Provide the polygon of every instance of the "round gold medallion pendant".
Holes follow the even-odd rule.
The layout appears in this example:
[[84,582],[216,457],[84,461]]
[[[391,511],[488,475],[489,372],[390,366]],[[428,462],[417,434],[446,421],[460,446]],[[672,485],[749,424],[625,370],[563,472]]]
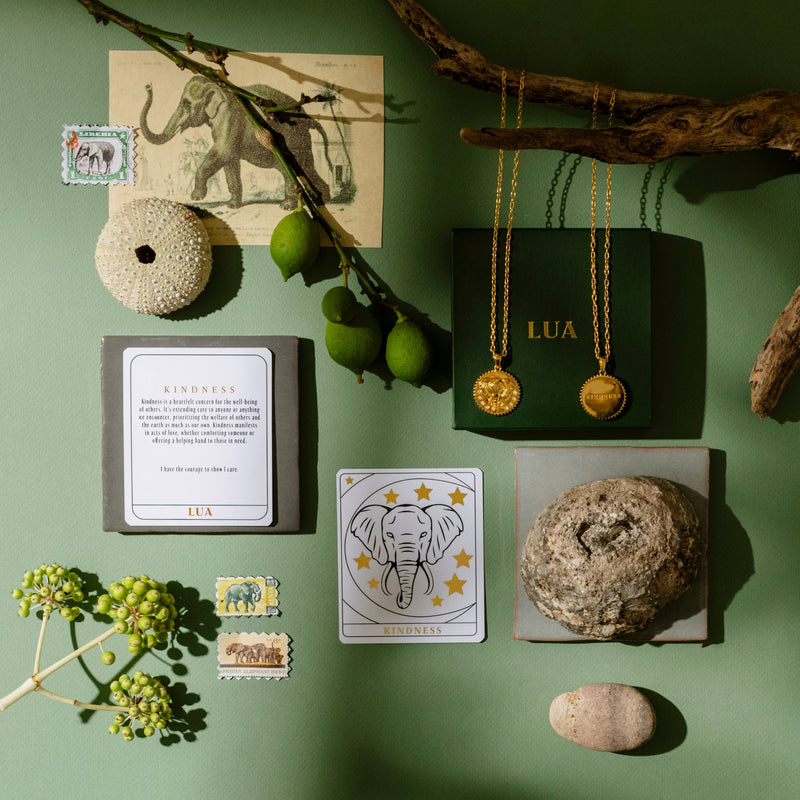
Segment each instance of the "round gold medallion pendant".
[[619,416],[625,409],[627,394],[624,384],[614,376],[603,373],[599,373],[586,381],[580,389],[580,402],[585,412],[596,419],[609,420]]
[[514,376],[500,369],[494,369],[480,375],[474,384],[473,395],[477,406],[486,413],[495,416],[500,416],[508,414],[516,408],[520,400],[521,391],[519,382]]

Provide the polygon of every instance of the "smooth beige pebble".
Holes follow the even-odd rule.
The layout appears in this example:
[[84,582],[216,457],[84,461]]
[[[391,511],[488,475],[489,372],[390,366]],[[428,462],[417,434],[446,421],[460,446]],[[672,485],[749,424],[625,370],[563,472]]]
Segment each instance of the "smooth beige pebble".
[[553,700],[549,713],[550,724],[560,736],[584,747],[598,751],[619,752],[635,749],[648,741],[655,733],[656,717],[652,705],[640,691],[628,685],[613,683],[599,683],[589,685],[560,695]]

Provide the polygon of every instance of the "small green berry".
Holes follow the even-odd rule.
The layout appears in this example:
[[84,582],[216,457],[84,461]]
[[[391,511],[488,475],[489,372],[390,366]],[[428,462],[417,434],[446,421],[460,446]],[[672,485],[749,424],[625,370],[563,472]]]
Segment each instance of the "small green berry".
[[112,665],[116,659],[115,654],[111,651],[106,650],[102,652],[101,659],[103,664],[108,665]]
[[97,609],[99,613],[103,614],[107,614],[111,611],[112,607],[112,598],[107,594],[102,594],[97,599]]
[[109,587],[109,593],[113,599],[119,602],[122,601],[127,593],[127,591],[123,585],[119,583],[112,583]]
[[115,723],[109,726],[109,733],[113,735],[117,734],[120,730],[120,726],[115,721]]

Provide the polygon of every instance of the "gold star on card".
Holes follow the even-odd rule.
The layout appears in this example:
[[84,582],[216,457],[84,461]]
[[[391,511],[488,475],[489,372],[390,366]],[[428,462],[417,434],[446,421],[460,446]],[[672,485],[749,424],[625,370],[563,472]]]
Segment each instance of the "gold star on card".
[[442,606],[443,599],[441,598],[437,595],[436,597],[432,598],[432,602],[434,606]]
[[366,568],[368,569],[370,568],[369,563],[371,559],[369,556],[365,555],[362,550],[359,557],[354,558],[354,560],[358,565],[358,569]]
[[470,561],[473,557],[473,555],[468,555],[462,547],[461,553],[452,556],[456,561],[457,568],[462,566],[468,568],[470,567]]
[[414,490],[417,494],[418,500],[426,499],[430,499],[430,495],[431,489],[426,487],[424,483],[421,483],[420,487]]
[[353,482],[353,478],[351,477],[347,477],[346,479],[346,483],[348,484],[352,484]]
[[377,579],[374,578],[369,581],[369,586],[374,589],[378,587],[379,583]]
[[464,505],[463,500],[467,495],[456,488],[453,493],[448,493],[451,498],[451,505],[456,506],[454,505],[458,504]]
[[458,576],[454,573],[452,578],[448,581],[444,581],[444,584],[448,587],[449,591],[449,595],[456,593],[463,595],[463,587],[467,581],[458,578]]
[[393,491],[390,488],[389,492],[384,494],[387,503],[397,503],[398,494]]

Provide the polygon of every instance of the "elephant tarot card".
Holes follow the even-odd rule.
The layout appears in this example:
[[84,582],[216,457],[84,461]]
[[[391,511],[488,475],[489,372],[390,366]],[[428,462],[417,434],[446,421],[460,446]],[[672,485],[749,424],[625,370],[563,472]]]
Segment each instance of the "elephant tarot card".
[[337,475],[339,598],[339,633],[342,643],[433,642],[480,642],[485,636],[482,475],[478,469],[429,470],[419,469],[385,470],[340,470]]

